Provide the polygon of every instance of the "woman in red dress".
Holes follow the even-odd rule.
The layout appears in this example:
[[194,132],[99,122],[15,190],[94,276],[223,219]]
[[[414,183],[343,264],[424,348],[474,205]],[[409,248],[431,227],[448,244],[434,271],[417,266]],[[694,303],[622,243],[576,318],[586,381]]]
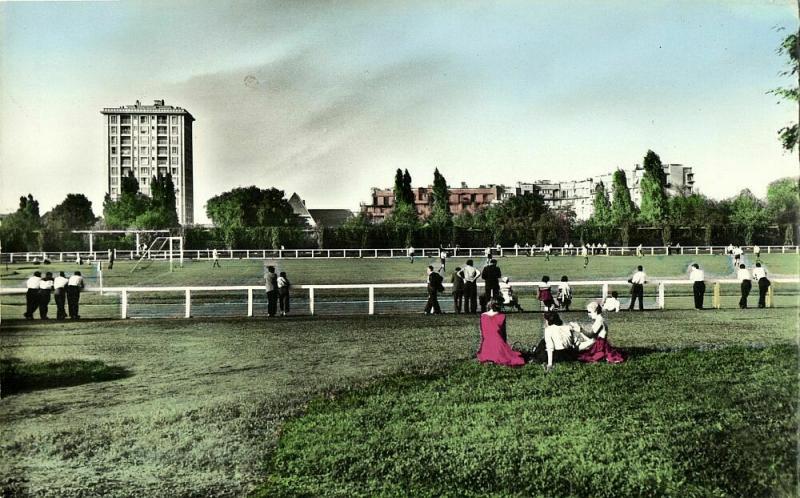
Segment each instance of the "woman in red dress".
[[493,298],[489,304],[489,310],[481,315],[480,320],[481,338],[481,342],[477,352],[477,358],[481,363],[488,362],[509,366],[521,366],[525,364],[525,361],[520,353],[513,350],[507,342],[506,329],[506,317],[504,313],[499,312],[499,303]]
[[605,360],[609,363],[621,363],[625,360],[625,356],[620,352],[612,347],[607,339],[608,330],[602,315],[602,309],[599,303],[593,302],[589,304],[587,309],[589,317],[593,320],[591,327],[591,331],[587,335],[595,338],[594,344],[588,349],[578,354],[577,359],[582,362],[597,362]]

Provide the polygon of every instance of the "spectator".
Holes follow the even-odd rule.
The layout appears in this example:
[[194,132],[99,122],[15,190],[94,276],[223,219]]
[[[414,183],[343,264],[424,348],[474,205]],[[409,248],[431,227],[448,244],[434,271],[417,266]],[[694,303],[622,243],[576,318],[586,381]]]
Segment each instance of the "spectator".
[[291,285],[287,277],[286,272],[280,272],[280,273],[277,279],[277,284],[279,305],[282,316],[286,316],[290,309],[290,293],[289,293]]
[[502,302],[503,306],[508,306],[521,312],[525,310],[520,306],[517,298],[514,294],[512,286],[511,286],[509,277],[502,277],[502,278],[499,284],[500,294],[503,300]]
[[278,277],[275,271],[275,267],[271,265],[267,267],[267,272],[265,275],[265,285],[267,300],[267,311],[268,317],[274,317],[277,311],[278,291]]
[[415,250],[413,246],[409,246],[407,250],[407,255],[409,259],[409,262],[413,264],[415,256]]
[[506,316],[500,312],[500,306],[498,300],[492,299],[488,304],[489,310],[481,315],[480,320],[481,341],[477,353],[477,358],[481,363],[490,362],[501,365],[512,366],[520,366],[524,365],[525,361],[519,352],[512,350],[507,341]]
[[568,282],[568,277],[565,275],[563,275],[559,284],[558,283],[557,298],[560,307],[564,309],[565,311],[569,311],[569,307],[572,302],[572,291],[570,286]]
[[747,309],[747,301],[752,285],[752,278],[749,270],[747,270],[744,264],[740,264],[737,273],[737,278],[740,282],[740,286],[741,296],[739,303],[740,309]]
[[32,276],[27,279],[26,284],[26,311],[23,316],[28,320],[32,320],[34,312],[35,312],[39,305],[39,294],[41,282],[41,272],[35,271]]
[[588,350],[593,345],[594,340],[582,333],[579,324],[572,322],[566,326],[555,311],[547,311],[543,316],[545,327],[542,339],[534,350],[532,361],[545,364],[545,370],[549,372],[554,368],[554,362],[571,361],[577,360],[578,352]]
[[646,282],[646,275],[641,265],[639,265],[636,271],[628,282],[632,284],[631,289],[631,301],[629,307],[630,312],[634,309],[635,303],[638,297],[639,303],[639,310],[643,312],[643,286]]
[[699,310],[703,310],[703,305],[705,289],[704,276],[704,271],[699,269],[699,264],[695,263],[690,267],[692,268],[689,275],[689,279],[693,284],[694,307]]
[[768,278],[765,270],[762,266],[760,262],[757,262],[752,274],[753,280],[757,283],[759,290],[758,308],[763,308],[766,306],[765,301],[766,295],[771,284]]
[[72,276],[69,277],[66,288],[67,298],[69,313],[71,319],[80,319],[79,310],[80,293],[84,288],[84,280],[80,271],[75,271]]
[[54,280],[51,272],[46,272],[45,277],[41,279],[39,291],[39,309],[40,319],[44,320],[48,320],[48,308],[54,284]]
[[461,268],[457,266],[451,277],[452,289],[452,293],[455,313],[460,314],[462,311],[465,283]]
[[477,313],[477,280],[480,276],[480,272],[473,266],[474,264],[472,258],[466,261],[465,266],[459,272],[464,282],[464,296],[465,302],[464,304],[465,312],[470,313]]
[[588,305],[587,309],[589,317],[593,320],[591,328],[584,334],[594,340],[588,350],[583,350],[577,354],[577,359],[582,362],[594,363],[604,360],[610,363],[620,363],[626,360],[624,355],[613,348],[607,340],[608,329],[601,313],[600,304],[593,302]]
[[538,285],[538,291],[537,298],[541,303],[543,311],[550,311],[554,310],[555,306],[555,302],[552,294],[549,282],[549,276],[543,276],[541,281]]
[[66,298],[66,287],[68,280],[65,276],[65,274],[62,270],[54,280],[54,297],[57,308],[57,320],[64,320],[67,315],[65,308]]
[[502,275],[495,259],[491,259],[488,264],[483,269],[481,276],[485,282],[485,297],[487,304],[492,297],[499,302],[502,299],[499,292],[499,281]]
[[618,291],[611,291],[611,297],[606,297],[602,305],[602,311],[615,312],[620,312],[621,303],[618,299]]
[[427,268],[427,283],[428,299],[424,311],[427,314],[441,314],[442,312],[438,300],[438,293],[444,290],[442,283],[442,277],[439,273],[435,271],[433,266],[429,265]]

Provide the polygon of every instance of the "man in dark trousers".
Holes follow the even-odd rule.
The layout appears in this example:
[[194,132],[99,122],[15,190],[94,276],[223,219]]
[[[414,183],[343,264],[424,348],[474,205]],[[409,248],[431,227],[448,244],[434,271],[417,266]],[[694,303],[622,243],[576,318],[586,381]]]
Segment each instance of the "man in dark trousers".
[[737,272],[737,279],[740,283],[741,299],[740,297],[739,305],[740,309],[747,309],[747,301],[752,285],[752,277],[749,270],[746,268],[744,264],[739,264]]
[[40,281],[39,311],[40,317],[43,321],[48,319],[48,309],[54,284],[54,280],[51,272],[46,272],[45,277]]
[[480,276],[480,272],[474,267],[474,263],[472,259],[466,261],[466,265],[459,272],[464,282],[464,309],[466,313],[477,313],[477,280]]
[[768,278],[765,270],[762,266],[760,262],[757,262],[752,273],[752,280],[757,282],[759,292],[758,307],[764,309],[766,305],[765,301],[766,295],[771,284]]
[[428,299],[424,311],[427,315],[433,313],[438,314],[442,313],[438,300],[438,292],[443,290],[442,280],[443,280],[442,276],[437,272],[435,272],[433,266],[429,265],[427,268],[427,283]]
[[54,297],[57,309],[57,314],[56,318],[59,320],[64,320],[67,316],[65,308],[66,298],[66,288],[68,280],[62,270],[54,280],[54,285],[53,289],[54,293]]
[[79,312],[79,303],[81,290],[84,289],[84,281],[80,271],[75,271],[69,278],[66,286],[67,298],[69,313],[71,319],[80,319]]
[[462,308],[465,284],[460,267],[456,267],[452,275],[451,279],[455,313],[462,313]]
[[34,312],[35,312],[39,305],[39,292],[41,281],[41,272],[35,271],[32,276],[27,279],[26,284],[27,291],[26,292],[26,311],[23,316],[28,320],[32,320]]
[[633,312],[635,303],[638,297],[639,303],[639,310],[643,312],[643,293],[644,289],[643,287],[646,282],[646,275],[643,270],[643,266],[639,265],[636,271],[628,282],[632,284],[631,291],[631,301],[628,309]]
[[493,298],[502,303],[502,298],[500,294],[499,282],[502,275],[495,259],[491,259],[488,264],[483,269],[481,276],[485,282],[485,300],[487,303]]
[[277,312],[278,290],[278,277],[275,271],[275,267],[271,265],[267,267],[267,272],[265,276],[267,301],[267,309],[268,317],[273,317]]
[[704,294],[706,287],[704,281],[704,273],[701,269],[700,271],[698,263],[693,263],[691,269],[689,279],[693,284],[694,307],[699,310],[703,309]]

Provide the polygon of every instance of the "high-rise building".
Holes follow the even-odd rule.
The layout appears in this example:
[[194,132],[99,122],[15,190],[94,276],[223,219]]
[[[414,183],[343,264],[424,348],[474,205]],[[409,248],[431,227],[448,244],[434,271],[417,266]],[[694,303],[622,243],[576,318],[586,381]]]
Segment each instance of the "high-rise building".
[[143,105],[137,100],[135,104],[112,108],[104,108],[101,112],[106,119],[108,191],[113,201],[119,197],[122,178],[132,172],[140,186],[140,192],[150,196],[150,179],[160,173],[165,176],[171,174],[175,189],[178,219],[182,225],[193,224],[193,167],[192,130],[193,116],[185,109],[165,105],[163,100],[155,100],[153,105]]

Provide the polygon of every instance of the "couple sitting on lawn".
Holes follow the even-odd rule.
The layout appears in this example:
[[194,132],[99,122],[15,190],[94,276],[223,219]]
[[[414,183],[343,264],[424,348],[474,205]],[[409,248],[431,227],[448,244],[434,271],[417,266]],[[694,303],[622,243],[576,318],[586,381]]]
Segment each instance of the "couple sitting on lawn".
[[[547,371],[552,370],[554,361],[562,361],[577,360],[583,362],[598,362],[604,360],[610,363],[622,363],[625,357],[607,342],[607,327],[603,319],[601,306],[595,302],[588,304],[587,311],[593,323],[584,329],[578,324],[574,322],[565,325],[555,311],[544,312],[545,329],[543,337],[528,360],[532,362],[544,363]],[[493,300],[488,311],[480,317],[481,341],[477,354],[479,362],[489,362],[510,366],[524,365],[526,360],[521,353],[512,349],[507,342],[505,314],[499,312],[499,305]]]

